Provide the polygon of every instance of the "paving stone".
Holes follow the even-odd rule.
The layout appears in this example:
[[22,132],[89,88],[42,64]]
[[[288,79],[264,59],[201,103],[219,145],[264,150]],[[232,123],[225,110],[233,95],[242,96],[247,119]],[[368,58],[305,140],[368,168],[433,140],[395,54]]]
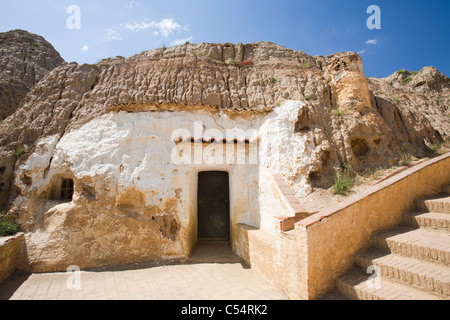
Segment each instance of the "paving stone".
[[229,247],[225,248],[221,246],[219,251],[224,253],[222,257],[215,255],[212,261],[208,260],[208,250],[203,249],[186,264],[158,266],[109,271],[81,271],[81,290],[72,290],[67,287],[68,274],[62,273],[22,274],[15,274],[0,285],[0,299],[26,300],[30,299],[47,300],[95,300],[99,299],[118,300],[206,300],[210,299],[225,300],[245,300],[252,299],[257,295],[270,299],[288,299],[281,291],[271,285],[251,269],[245,268],[241,260],[233,253]]

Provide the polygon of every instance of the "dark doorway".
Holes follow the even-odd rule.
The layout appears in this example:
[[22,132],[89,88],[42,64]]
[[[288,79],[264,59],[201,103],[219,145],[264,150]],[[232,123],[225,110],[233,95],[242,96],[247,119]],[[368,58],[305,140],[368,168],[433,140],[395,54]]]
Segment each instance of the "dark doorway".
[[229,190],[229,177],[227,172],[213,171],[208,172],[200,172],[198,178],[198,197],[197,201],[198,205],[198,240],[209,241],[228,241],[230,237]]

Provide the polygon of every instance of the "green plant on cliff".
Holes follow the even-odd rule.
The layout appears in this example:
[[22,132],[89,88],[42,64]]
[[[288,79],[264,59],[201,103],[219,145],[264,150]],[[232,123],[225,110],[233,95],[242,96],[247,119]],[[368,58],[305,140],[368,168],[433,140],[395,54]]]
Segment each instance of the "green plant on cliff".
[[276,82],[277,80],[274,76],[273,74],[269,79],[269,80],[272,84]]
[[18,159],[19,158],[26,153],[26,150],[22,147],[17,148],[13,153],[13,156]]
[[425,152],[430,156],[435,156],[443,154],[447,152],[449,152],[448,151],[450,147],[450,140],[447,140],[443,142],[437,142],[428,146],[425,146]]
[[340,117],[344,115],[345,114],[345,110],[344,110],[338,106],[336,108],[332,110],[332,115],[336,117]]
[[406,77],[408,78],[404,78],[402,81],[402,85],[405,85],[409,83],[410,81],[411,83],[412,78],[410,77]]
[[398,165],[401,166],[407,166],[411,164],[413,160],[413,155],[409,153],[407,153],[403,151],[399,152],[399,158]]
[[33,51],[40,45],[36,42],[31,42],[30,45],[30,49]]
[[0,222],[0,236],[10,236],[15,234],[20,231],[20,229],[16,224],[6,221],[8,222]]
[[349,171],[350,170],[346,169],[340,174],[335,174],[334,179],[334,184],[332,188],[332,190],[333,194],[338,195],[344,195],[348,193],[354,184],[355,183],[355,179],[350,176]]

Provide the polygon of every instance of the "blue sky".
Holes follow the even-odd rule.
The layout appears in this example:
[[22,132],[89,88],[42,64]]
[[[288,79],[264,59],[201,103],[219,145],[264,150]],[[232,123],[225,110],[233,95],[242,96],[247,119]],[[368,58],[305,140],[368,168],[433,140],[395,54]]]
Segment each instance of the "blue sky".
[[[431,0],[427,1],[405,0],[316,0],[312,1],[294,0],[265,1],[233,0],[222,1],[208,0],[167,0],[163,1],[133,0],[16,0],[3,2],[0,14],[0,32],[15,29],[24,29],[42,36],[52,43],[67,62],[96,63],[99,59],[119,55],[127,57],[142,51],[189,41],[193,43],[207,42],[220,43],[250,43],[256,41],[270,41],[294,50],[300,50],[312,55],[326,55],[343,51],[354,51],[360,53],[364,63],[365,76],[385,77],[400,69],[419,70],[425,66],[434,66],[446,75],[450,76],[450,0]],[[381,11],[381,29],[368,30],[366,22],[370,15],[366,12],[369,5],[377,5]],[[67,13],[67,8],[74,4],[80,8],[79,29],[68,29],[67,22],[74,12]]]

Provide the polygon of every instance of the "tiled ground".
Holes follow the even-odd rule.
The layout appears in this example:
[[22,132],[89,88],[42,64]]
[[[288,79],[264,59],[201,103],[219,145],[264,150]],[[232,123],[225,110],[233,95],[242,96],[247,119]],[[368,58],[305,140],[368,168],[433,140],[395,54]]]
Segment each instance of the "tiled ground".
[[29,274],[16,273],[0,285],[0,300],[11,299],[65,300],[74,299],[118,299],[125,300],[132,299],[171,300],[247,300],[251,299],[260,300],[287,299],[284,295],[262,278],[253,270],[246,267],[230,248],[223,245],[198,245],[192,256],[186,263],[160,266],[145,266],[144,264],[106,270],[80,271],[79,276],[79,288],[69,289],[67,282],[75,278],[75,274],[61,273]]

